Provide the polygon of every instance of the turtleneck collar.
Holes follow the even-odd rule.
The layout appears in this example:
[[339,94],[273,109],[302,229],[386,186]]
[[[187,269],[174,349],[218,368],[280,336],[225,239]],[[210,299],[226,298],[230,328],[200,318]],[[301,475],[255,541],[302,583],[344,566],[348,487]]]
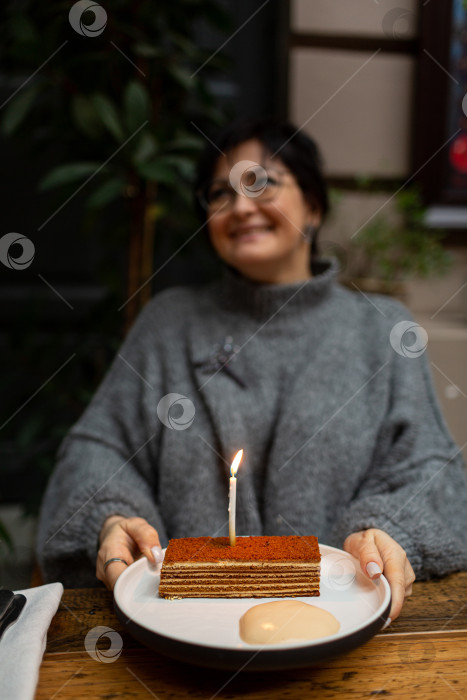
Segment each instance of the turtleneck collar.
[[295,316],[305,311],[309,311],[310,307],[317,304],[326,297],[336,280],[338,271],[338,262],[334,259],[320,259],[311,264],[312,277],[307,280],[290,284],[264,284],[251,281],[230,268],[225,268],[221,284],[221,306],[227,310],[240,311],[257,320],[266,320],[286,306],[286,317]]

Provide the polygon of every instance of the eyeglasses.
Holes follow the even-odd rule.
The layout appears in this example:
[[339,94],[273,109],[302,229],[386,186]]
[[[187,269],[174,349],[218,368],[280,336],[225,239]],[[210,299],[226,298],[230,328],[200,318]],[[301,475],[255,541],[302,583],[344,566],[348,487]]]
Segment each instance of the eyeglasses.
[[236,166],[231,171],[229,180],[221,179],[213,180],[197,192],[197,198],[202,207],[212,214],[231,209],[235,202],[237,195],[255,199],[259,203],[265,203],[273,201],[278,195],[284,183],[284,176],[290,174],[285,171],[271,169],[267,171],[260,165],[255,164],[245,169],[241,173],[235,172]]

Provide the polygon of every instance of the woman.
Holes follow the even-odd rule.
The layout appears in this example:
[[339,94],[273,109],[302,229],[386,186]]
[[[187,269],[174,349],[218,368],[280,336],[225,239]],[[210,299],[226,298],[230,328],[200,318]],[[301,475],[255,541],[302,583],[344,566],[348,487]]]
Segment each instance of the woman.
[[93,585],[95,563],[97,578],[112,589],[119,574],[142,552],[152,562],[170,537],[226,535],[229,464],[235,452],[243,447],[246,457],[238,472],[237,534],[315,534],[323,542],[351,552],[371,579],[385,574],[392,589],[391,619],[398,615],[415,578],[439,575],[467,567],[466,525],[467,487],[461,458],[446,429],[436,403],[423,352],[406,358],[396,325],[410,318],[407,310],[390,298],[367,298],[337,285],[335,263],[316,259],[316,235],[329,206],[315,143],[291,126],[263,122],[232,127],[205,153],[199,168],[197,190],[213,248],[226,267],[222,281],[198,288],[171,288],[156,296],[143,310],[90,406],[62,444],[57,467],[45,496],[39,530],[39,559],[46,579],[61,579],[68,585]]

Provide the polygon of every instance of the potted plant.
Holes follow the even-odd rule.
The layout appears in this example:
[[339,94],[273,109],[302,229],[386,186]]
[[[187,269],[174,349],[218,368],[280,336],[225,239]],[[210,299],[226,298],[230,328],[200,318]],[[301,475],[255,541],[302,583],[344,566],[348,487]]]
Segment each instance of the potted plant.
[[349,286],[365,291],[390,294],[404,300],[406,296],[406,281],[412,278],[425,278],[446,274],[452,265],[452,257],[442,244],[443,232],[429,228],[425,224],[425,210],[417,187],[404,188],[395,197],[397,219],[396,223],[381,215],[376,216],[352,239],[344,282]]
[[125,310],[127,328],[151,294],[151,286],[143,284],[152,274],[154,240],[157,222],[171,217],[169,226],[193,228],[194,217],[189,222],[182,212],[187,210],[194,159],[204,144],[203,132],[222,122],[224,115],[217,107],[209,82],[225,64],[222,56],[199,45],[197,33],[200,22],[224,32],[230,28],[230,19],[215,0],[179,0],[175,3],[134,2],[121,0],[105,6],[81,0],[73,4],[57,0],[40,4],[29,0],[19,3],[9,0],[1,10],[0,35],[0,56],[10,79],[16,75],[18,87],[3,105],[1,127],[4,135],[25,141],[36,154],[48,154],[51,167],[43,176],[40,186],[44,189],[57,188],[57,202],[61,204],[82,188],[89,219],[97,211],[119,207],[122,213],[121,228],[126,239],[128,255],[126,288],[118,291],[128,299]]
[[[56,194],[56,210],[80,191],[80,234],[91,235],[109,253],[97,272],[108,294],[72,327],[52,326],[43,332],[42,318],[47,318],[41,300],[31,298],[20,319],[12,319],[7,328],[11,336],[4,365],[16,368],[3,378],[5,420],[0,451],[2,483],[1,495],[21,503],[26,513],[36,515],[60,440],[81,413],[101,379],[121,339],[123,327],[128,327],[152,292],[151,285],[158,226],[168,232],[163,241],[165,258],[182,246],[199,225],[191,206],[190,195],[194,161],[205,140],[201,133],[224,121],[208,82],[225,64],[225,58],[199,45],[197,29],[203,23],[222,32],[230,29],[230,19],[216,0],[179,0],[175,3],[124,0],[108,3],[50,1],[44,2],[6,0],[0,10],[0,57],[11,88],[0,115],[2,136],[31,155],[31,163],[44,162],[40,187]],[[121,249],[120,259],[127,263],[125,276],[114,262]],[[0,521],[0,540],[12,544]],[[43,385],[36,401],[30,398]],[[56,371],[63,358],[63,369]]]

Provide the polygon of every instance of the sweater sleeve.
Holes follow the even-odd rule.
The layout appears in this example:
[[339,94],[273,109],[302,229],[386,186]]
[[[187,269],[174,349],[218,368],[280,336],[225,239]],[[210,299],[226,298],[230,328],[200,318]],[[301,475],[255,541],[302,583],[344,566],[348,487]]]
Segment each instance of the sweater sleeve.
[[340,547],[350,533],[370,528],[376,528],[386,531],[404,548],[418,578],[444,575],[457,570],[467,569],[467,479],[460,449],[454,444],[442,417],[433,388],[426,353],[412,358],[400,356],[389,347],[391,391],[385,418],[380,428],[371,466],[350,503],[334,526],[330,540]]
[[117,355],[110,369],[88,408],[72,429],[61,445],[55,470],[50,479],[41,508],[37,541],[37,556],[45,581],[59,580],[69,587],[97,585],[95,569],[99,533],[106,518],[113,514],[144,517],[157,529],[163,544],[167,538],[157,505],[157,447],[161,424],[157,417],[156,408],[161,395],[161,360],[157,350],[158,328],[153,314],[155,300],[144,309]]

